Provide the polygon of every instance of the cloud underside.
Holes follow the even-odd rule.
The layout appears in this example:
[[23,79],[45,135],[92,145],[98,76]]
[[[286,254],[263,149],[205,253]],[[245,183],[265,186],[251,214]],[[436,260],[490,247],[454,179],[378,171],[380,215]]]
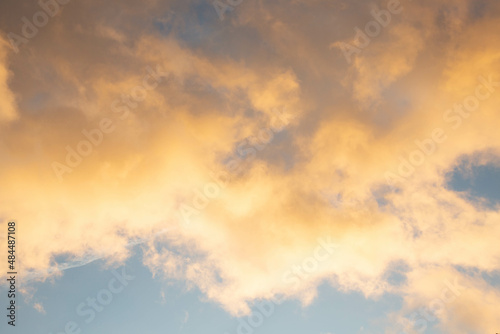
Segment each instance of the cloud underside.
[[[3,162],[0,166],[0,218],[17,220],[22,244],[18,250],[24,269],[41,279],[62,273],[53,270],[56,256],[83,259],[103,257],[111,264],[128,259],[132,241],[141,239],[145,263],[158,279],[183,281],[234,315],[247,314],[252,301],[283,295],[309,304],[314,300],[317,285],[325,281],[341,291],[359,291],[371,299],[390,292],[404,297],[403,307],[387,318],[399,320],[438,297],[448,281],[460,280],[464,291],[438,316],[443,333],[491,332],[499,322],[500,291],[483,280],[481,272],[498,273],[500,256],[498,244],[500,210],[471,202],[447,187],[447,175],[466,155],[473,163],[499,165],[500,134],[498,130],[500,97],[500,46],[498,32],[499,5],[487,1],[481,16],[471,1],[402,2],[404,10],[348,64],[341,51],[328,45],[352,40],[355,26],[363,27],[371,18],[368,4],[319,1],[268,4],[245,2],[220,21],[213,7],[189,8],[181,3],[146,1],[142,12],[150,16],[133,19],[137,4],[129,3],[115,16],[114,4],[71,3],[16,54],[8,48],[7,32],[20,30],[20,21],[9,23],[0,46],[0,150]],[[315,254],[319,238],[329,237],[336,245],[336,251],[292,285],[284,281],[284,274]],[[109,119],[113,128],[75,168],[67,165],[68,148],[76,150],[88,131],[99,128],[103,119]],[[121,101],[123,94],[131,94],[151,71],[159,72],[155,87],[134,108]],[[478,105],[460,113],[453,108],[477,95],[478,86],[481,94]],[[398,269],[406,280],[396,283],[388,277]],[[62,174],[54,170],[54,162],[67,167]],[[203,27],[196,19],[195,9],[205,18]],[[0,248],[6,249],[6,240],[2,238]]]

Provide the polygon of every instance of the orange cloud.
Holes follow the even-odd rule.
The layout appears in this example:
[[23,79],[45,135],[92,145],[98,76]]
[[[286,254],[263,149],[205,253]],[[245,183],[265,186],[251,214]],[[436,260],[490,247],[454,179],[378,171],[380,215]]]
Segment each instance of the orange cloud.
[[[202,34],[210,30],[197,29],[189,39],[175,30],[166,36],[137,29],[133,22],[105,22],[91,14],[92,2],[72,5],[17,56],[0,43],[1,149],[6,162],[0,165],[0,217],[17,220],[22,243],[19,253],[25,271],[35,280],[61,275],[54,258],[62,254],[75,261],[103,257],[111,263],[126,261],[131,245],[144,238],[144,262],[159,279],[183,280],[234,315],[246,314],[252,301],[280,296],[299,299],[305,306],[314,300],[317,285],[325,281],[341,291],[360,291],[368,298],[377,298],[386,292],[404,296],[404,309],[392,316],[398,320],[442,295],[443,280],[459,278],[468,289],[438,317],[442,331],[488,331],[497,323],[498,290],[477,276],[457,271],[456,266],[490,273],[498,269],[499,212],[468,201],[447,188],[447,174],[467,155],[476,163],[498,163],[499,138],[498,124],[500,51],[497,30],[498,5],[491,5],[491,13],[478,18],[469,12],[466,0],[450,4],[444,1],[405,4],[404,10],[350,65],[328,45],[351,37],[352,26],[366,21],[370,6],[313,1],[310,8],[318,16],[303,12],[309,2],[295,1],[287,7],[282,1],[264,6],[244,3],[219,37]],[[54,162],[66,163],[67,147],[77,150],[78,143],[88,140],[82,130],[98,129],[103,119],[110,119],[114,128],[60,181],[52,167]],[[221,170],[229,173],[229,160],[238,165],[216,195],[190,215],[190,224],[180,219],[183,205],[196,206],[192,203]],[[305,275],[304,262],[315,255],[319,238],[330,238],[336,250]],[[479,84],[491,93],[472,111],[462,114],[452,110],[475,93]],[[140,100],[133,96],[151,70],[159,68],[163,79]],[[406,282],[397,286],[386,278],[398,263],[406,267]],[[402,176],[397,173],[402,161],[412,163],[411,154],[420,154],[424,160],[411,166],[412,172]],[[440,129],[445,140],[433,143],[432,153],[423,152],[422,144],[433,138],[434,129]],[[273,129],[273,139],[264,144],[256,138],[262,129]],[[145,9],[151,15],[169,5],[150,1]],[[275,125],[277,109],[289,114],[278,131]],[[319,14],[326,11],[339,18],[338,29],[334,30],[332,20]],[[95,21],[97,29],[83,29],[82,13],[88,13],[86,24]],[[387,171],[400,176],[396,184],[387,184]],[[484,310],[480,319],[469,316],[473,308]],[[177,29],[184,24],[174,17],[167,22]],[[492,76],[490,86],[477,78]],[[50,46],[57,37],[60,50]],[[331,35],[325,36],[324,27],[332,28]]]

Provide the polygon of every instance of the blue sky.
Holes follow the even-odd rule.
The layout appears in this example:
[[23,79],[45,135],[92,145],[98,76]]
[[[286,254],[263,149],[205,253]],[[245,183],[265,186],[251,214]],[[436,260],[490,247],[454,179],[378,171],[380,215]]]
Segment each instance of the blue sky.
[[[83,333],[110,333],[108,332],[133,333],[146,330],[150,333],[163,333],[167,330],[173,333],[237,333],[240,323],[236,318],[232,317],[218,305],[207,301],[197,289],[189,290],[180,281],[169,285],[157,279],[152,278],[151,272],[142,265],[140,246],[133,250],[135,255],[129,259],[125,265],[116,269],[119,273],[124,267],[126,273],[135,277],[121,292],[113,296],[112,302],[103,309],[90,323],[86,323],[87,316],[77,315],[76,308],[82,302],[86,302],[87,297],[96,297],[100,290],[108,287],[109,280],[115,277],[109,269],[103,268],[104,264],[99,260],[84,266],[66,270],[61,278],[57,278],[52,282],[34,284],[36,290],[32,299],[43,304],[45,313],[36,312],[31,303],[25,303],[20,299],[18,331],[25,333],[31,332],[56,334],[63,332],[67,323],[73,321],[78,324]],[[319,287],[319,296],[310,307],[302,307],[299,301],[288,301],[276,306],[271,315],[265,317],[262,325],[258,327],[251,327],[254,333],[274,333],[278,331],[286,331],[292,333],[302,333],[307,331],[317,333],[378,333],[370,330],[370,319],[383,317],[384,312],[397,308],[401,302],[396,296],[386,296],[377,301],[368,300],[358,293],[342,293],[324,284]],[[363,326],[366,330],[360,331]],[[253,309],[259,313],[258,308]]]

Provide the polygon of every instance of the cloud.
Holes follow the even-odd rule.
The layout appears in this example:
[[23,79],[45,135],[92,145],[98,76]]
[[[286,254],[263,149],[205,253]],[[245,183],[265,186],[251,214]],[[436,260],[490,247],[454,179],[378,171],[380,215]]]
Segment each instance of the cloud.
[[34,307],[39,313],[46,314],[46,312],[42,304],[40,303],[36,303],[35,302]]
[[[467,155],[476,163],[498,161],[498,114],[500,54],[497,31],[499,6],[488,2],[488,11],[481,17],[471,11],[469,1],[405,3],[404,12],[349,65],[341,55],[327,46],[352,37],[354,26],[366,23],[370,8],[366,3],[279,1],[265,5],[258,1],[239,6],[231,19],[220,23],[215,12],[194,13],[181,2],[148,2],[141,17],[134,2],[122,4],[120,15],[115,15],[115,3],[73,2],[16,56],[12,58],[5,43],[0,48],[0,95],[2,99],[1,148],[5,163],[0,164],[0,217],[17,221],[23,242],[18,251],[25,271],[40,281],[61,274],[64,267],[56,262],[58,255],[68,258],[67,266],[102,257],[110,264],[127,260],[131,243],[143,238],[144,262],[158,279],[184,281],[188,287],[200,289],[209,301],[216,302],[233,315],[248,314],[252,301],[280,296],[299,299],[305,306],[314,300],[317,285],[325,281],[341,291],[359,291],[371,299],[390,292],[404,297],[404,308],[393,317],[404,316],[433,299],[442,287],[442,279],[460,278],[468,288],[439,320],[443,331],[490,331],[497,318],[492,307],[486,306],[481,319],[465,316],[483,300],[498,305],[498,290],[477,276],[455,270],[459,267],[486,273],[498,270],[498,208],[485,210],[446,188],[446,175]],[[67,146],[75,150],[86,137],[81,131],[97,129],[103,118],[111,120],[114,128],[60,183],[51,166],[54,161],[66,164]],[[284,285],[283,274],[313,253],[319,237],[330,236],[339,249],[298,285]],[[400,166],[438,127],[446,136],[415,170],[392,188],[387,183],[386,172],[397,173]],[[182,205],[194,206],[193,201],[221,171],[227,172],[230,160],[239,166],[214,198],[186,224],[179,217]],[[474,110],[451,122],[445,117],[447,110],[464,101],[489,74],[493,79],[491,95]],[[148,67],[164,73],[156,88],[149,90],[146,97],[127,106],[127,98],[149,73]],[[292,116],[265,146],[258,136],[261,130],[273,128],[277,110],[285,110]],[[386,277],[395,264],[405,264],[406,284],[394,285]],[[19,22],[6,20],[4,32],[13,30]],[[162,22],[162,30],[151,22]]]
[[17,116],[17,107],[14,94],[9,87],[9,79],[11,75],[8,64],[8,56],[11,51],[6,40],[0,35],[0,103],[0,122],[13,121]]

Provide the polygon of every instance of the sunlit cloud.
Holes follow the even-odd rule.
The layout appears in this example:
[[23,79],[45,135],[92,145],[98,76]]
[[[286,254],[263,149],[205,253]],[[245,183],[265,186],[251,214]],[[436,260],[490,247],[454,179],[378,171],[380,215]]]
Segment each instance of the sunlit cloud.
[[[477,273],[499,271],[500,210],[473,203],[448,187],[449,175],[467,156],[469,165],[499,165],[500,44],[498,34],[499,4],[486,1],[486,12],[475,10],[472,1],[401,1],[402,10],[348,62],[343,54],[342,43],[351,43],[357,29],[376,19],[369,13],[375,7],[365,2],[319,1],[244,2],[222,16],[211,5],[204,27],[182,21],[193,10],[180,2],[148,1],[141,5],[126,1],[119,20],[112,14],[117,3],[71,2],[16,54],[5,37],[0,40],[0,150],[3,162],[0,166],[0,217],[19,221],[22,243],[19,252],[28,283],[61,276],[64,270],[104,259],[109,266],[125,262],[136,244],[143,248],[143,261],[157,280],[183,282],[235,316],[249,315],[253,301],[276,298],[297,299],[305,306],[315,301],[318,286],[325,282],[343,292],[357,291],[374,300],[387,293],[403,297],[403,308],[387,317],[407,329],[412,314],[448,333],[490,332],[498,322],[499,291]],[[336,250],[294,284],[284,284],[283,276],[313,256],[319,239],[329,237]],[[457,278],[463,288],[452,302],[440,300],[443,289]],[[387,277],[396,266],[404,267],[404,281],[394,285]],[[418,309],[434,303],[441,308],[430,316],[418,315]],[[144,18],[132,19],[138,7],[162,26],[163,30]],[[2,26],[3,35],[18,28],[19,22],[12,20]],[[259,138],[265,130],[273,136],[269,141]],[[376,1],[377,10],[388,8],[385,2]],[[207,195],[207,187],[217,187],[217,194]],[[387,322],[386,332],[399,330]],[[34,303],[34,308],[43,314],[43,305]]]

